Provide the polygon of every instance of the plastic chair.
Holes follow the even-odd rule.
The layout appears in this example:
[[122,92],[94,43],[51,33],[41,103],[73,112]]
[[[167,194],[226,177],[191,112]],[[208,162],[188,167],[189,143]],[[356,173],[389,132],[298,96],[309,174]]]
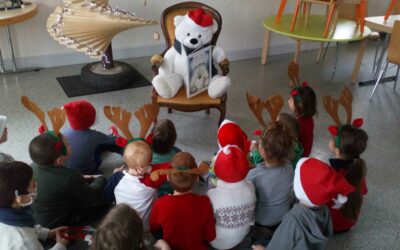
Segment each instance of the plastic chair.
[[400,21],[395,21],[395,22],[392,33],[387,52],[387,58],[385,66],[384,66],[379,75],[369,99],[372,100],[373,95],[382,78],[386,73],[389,63],[395,64],[398,65],[395,81],[394,86],[394,91],[395,89],[397,84],[400,68]]
[[[153,101],[157,102],[160,107],[168,107],[168,113],[171,113],[173,109],[184,112],[193,112],[205,110],[206,114],[210,114],[210,109],[213,108],[220,110],[220,114],[219,125],[224,120],[226,112],[226,108],[227,94],[224,94],[222,97],[213,99],[214,98],[209,97],[207,91],[188,99],[186,95],[185,87],[182,87],[175,97],[167,99],[159,96],[153,87],[152,94]],[[196,2],[182,2],[169,7],[162,12],[161,23],[162,30],[167,44],[166,50],[161,55],[162,57],[170,47],[174,45],[175,34],[174,17],[178,15],[185,15],[190,10],[201,8],[211,15],[218,24],[218,30],[214,34],[211,45],[215,45],[221,30],[222,23],[222,19],[218,11],[207,5]],[[155,75],[157,75],[161,62],[157,59],[159,55],[156,55],[151,58],[152,68]],[[223,75],[227,75],[229,71],[229,61],[225,61],[219,65]]]
[[[366,0],[296,0],[295,10],[293,16],[291,24],[291,32],[293,32],[295,27],[298,14],[302,5],[304,6],[305,22],[307,26],[311,8],[311,4],[316,4],[325,5],[327,8],[327,19],[323,35],[323,37],[327,37],[332,23],[336,26],[337,19],[338,13],[337,9],[340,4],[344,3],[355,4],[357,5],[356,12],[356,21],[360,26],[360,30],[362,34],[364,31],[365,21],[364,21],[366,10]],[[283,11],[286,0],[282,0],[276,19],[276,22],[279,22]]]

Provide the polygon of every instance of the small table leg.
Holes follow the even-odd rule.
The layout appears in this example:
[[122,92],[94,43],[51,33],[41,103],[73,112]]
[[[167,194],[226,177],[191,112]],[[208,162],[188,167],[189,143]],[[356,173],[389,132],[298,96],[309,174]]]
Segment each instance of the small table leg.
[[38,68],[30,68],[18,69],[16,63],[15,55],[13,46],[13,42],[11,36],[9,26],[6,26],[6,33],[8,40],[11,53],[12,65],[12,70],[6,70],[5,67],[4,62],[1,51],[0,52],[0,73],[2,74],[15,73],[19,72],[36,71],[41,70]]
[[293,61],[297,63],[298,62],[298,58],[300,51],[301,46],[301,42],[300,40],[296,40],[296,48],[294,56]]
[[351,82],[355,84],[356,83],[357,83],[359,73],[363,57],[366,49],[367,43],[367,39],[363,39],[361,42],[358,54],[354,65],[352,75]]
[[267,63],[267,59],[268,53],[269,43],[270,31],[267,29],[266,29],[264,34],[264,38],[262,51],[261,60],[261,64],[265,65]]

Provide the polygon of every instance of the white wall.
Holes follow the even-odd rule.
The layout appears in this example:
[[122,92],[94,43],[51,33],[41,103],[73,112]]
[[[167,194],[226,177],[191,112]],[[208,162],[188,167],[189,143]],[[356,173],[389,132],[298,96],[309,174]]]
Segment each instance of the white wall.
[[[263,30],[261,23],[266,16],[275,14],[279,6],[280,0],[205,0],[201,1],[219,10],[223,19],[223,27],[218,44],[226,50],[231,60],[255,57],[259,56],[262,44]],[[47,18],[57,5],[61,4],[62,0],[30,0],[39,4],[39,14],[28,21],[11,26],[12,34],[18,64],[25,67],[30,66],[48,67],[86,62],[92,61],[87,56],[59,44],[50,37],[46,30],[46,22]],[[153,32],[161,33],[160,25],[128,30],[117,35],[113,41],[114,54],[115,58],[125,58],[147,56],[161,52],[165,46],[163,37],[158,41],[153,41]],[[134,9],[138,16],[159,20],[162,11],[167,7],[181,1],[167,0],[147,0],[147,5],[143,6],[144,0],[110,0],[111,6],[126,9]],[[294,49],[291,39],[276,34],[272,36],[270,53],[275,54],[288,52]],[[383,15],[390,0],[370,0],[369,7],[369,15]],[[2,51],[5,57],[9,58],[7,43],[3,33],[0,38]],[[285,12],[292,12],[295,0],[289,0],[286,7]],[[304,49],[314,48],[316,44],[305,44]]]

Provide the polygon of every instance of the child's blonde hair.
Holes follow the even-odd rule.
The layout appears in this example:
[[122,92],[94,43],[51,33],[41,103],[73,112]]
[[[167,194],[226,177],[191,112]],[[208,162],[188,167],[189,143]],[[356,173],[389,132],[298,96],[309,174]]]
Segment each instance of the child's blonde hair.
[[124,157],[124,161],[130,169],[135,169],[149,165],[152,159],[152,154],[151,147],[146,142],[142,141],[139,140],[128,144],[125,149],[123,159]]

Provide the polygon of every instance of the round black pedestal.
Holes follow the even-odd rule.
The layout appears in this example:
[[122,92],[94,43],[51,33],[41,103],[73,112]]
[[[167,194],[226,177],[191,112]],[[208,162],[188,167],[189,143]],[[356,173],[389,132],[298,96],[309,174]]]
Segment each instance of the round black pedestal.
[[105,89],[110,88],[121,88],[125,87],[130,84],[135,76],[135,72],[133,68],[128,64],[118,61],[114,61],[114,68],[106,70],[103,69],[102,62],[97,62],[88,64],[81,68],[81,80],[88,85],[95,88]]

